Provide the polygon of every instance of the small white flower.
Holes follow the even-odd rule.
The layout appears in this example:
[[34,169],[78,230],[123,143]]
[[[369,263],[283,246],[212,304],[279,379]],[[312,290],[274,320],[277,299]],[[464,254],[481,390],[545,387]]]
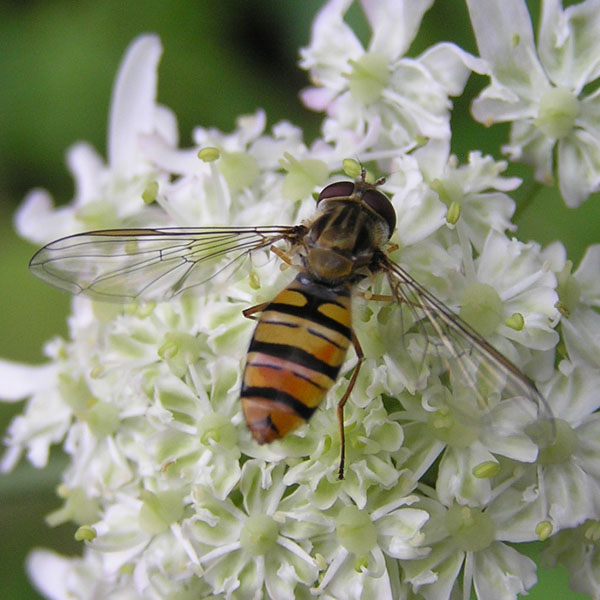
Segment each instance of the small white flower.
[[392,600],[400,596],[400,582],[395,577],[395,569],[387,570],[387,563],[391,558],[413,560],[426,555],[430,551],[423,543],[423,539],[419,532],[429,517],[427,511],[405,507],[417,502],[418,496],[405,496],[405,486],[401,484],[388,491],[382,489],[372,492],[364,509],[340,502],[329,511],[335,515],[334,520],[338,544],[333,543],[333,535],[323,535],[315,538],[315,550],[328,560],[329,566],[323,574],[318,587],[314,590],[317,595],[324,591],[336,598],[350,598],[358,600],[365,597],[375,597],[387,600]]
[[71,412],[62,399],[59,391],[56,387],[59,369],[57,365],[51,364],[40,366],[21,365],[2,360],[0,364],[0,375],[6,383],[0,394],[2,400],[16,401],[25,397],[29,397],[25,412],[13,420],[7,432],[6,442],[9,448],[3,457],[0,466],[3,472],[11,470],[26,450],[28,460],[36,467],[41,468],[47,465],[50,446],[59,442],[64,437],[71,423]]
[[492,82],[473,103],[473,115],[484,124],[507,121],[512,123],[509,144],[503,149],[510,158],[533,164],[537,181],[551,183],[557,171],[560,191],[566,204],[571,207],[579,206],[592,193],[600,189],[600,130],[598,124],[600,95],[597,90],[588,93],[586,86],[600,75],[598,24],[599,0],[586,0],[563,10],[559,0],[543,1],[536,52],[530,18],[524,0],[468,0],[469,10],[481,57],[489,62]]
[[[505,340],[512,340],[527,348],[539,350],[548,350],[554,347],[559,339],[553,328],[559,315],[555,305],[558,299],[555,289],[557,280],[552,272],[541,259],[539,245],[532,243],[525,244],[515,239],[510,240],[496,232],[490,232],[478,257],[472,265],[470,273],[468,259],[465,259],[466,280],[461,296],[460,315],[497,348],[512,360],[518,361],[516,353]],[[516,328],[508,318],[516,314],[523,315],[524,322]]]
[[[328,117],[323,124],[324,139],[335,142],[337,150],[344,156],[355,155],[364,156],[368,145],[375,151],[413,147],[425,139],[449,139],[449,96],[460,94],[471,70],[480,70],[480,62],[453,44],[443,43],[434,46],[415,59],[403,57],[418,30],[423,15],[433,3],[429,0],[388,0],[377,2],[361,1],[371,32],[371,38],[368,48],[364,48],[343,18],[353,0],[329,0],[314,20],[310,45],[301,50],[301,66],[309,71],[315,86],[304,91],[302,97],[307,106],[315,110],[327,110]],[[368,142],[378,137],[376,145]]]
[[[558,373],[542,389],[555,417],[555,431],[552,443],[540,451],[536,466],[526,466],[522,478],[489,506],[489,514],[493,517],[501,516],[507,525],[499,530],[504,539],[517,542],[532,539],[532,533],[539,523],[547,522],[554,531],[578,526],[588,518],[600,518],[600,473],[598,467],[600,456],[599,437],[600,419],[597,413],[600,403],[598,392],[600,377],[597,371],[583,367],[568,370],[568,375]],[[567,366],[563,364],[562,369],[567,371]]]
[[402,446],[403,436],[401,427],[389,417],[380,399],[371,393],[361,396],[366,406],[353,403],[345,409],[346,437],[346,458],[348,466],[343,483],[337,480],[340,453],[339,432],[336,420],[331,418],[335,411],[335,407],[346,387],[343,383],[329,395],[326,409],[317,413],[311,420],[308,431],[299,442],[294,435],[280,443],[288,455],[294,455],[294,450],[308,455],[307,459],[290,468],[283,479],[288,484],[304,484],[311,489],[311,502],[323,509],[328,509],[339,497],[351,499],[360,509],[364,508],[369,490],[380,487],[388,489],[397,483],[399,472],[390,458]]
[[478,598],[503,598],[516,600],[518,594],[523,594],[536,582],[535,565],[533,561],[502,542],[502,536],[498,534],[498,522],[489,515],[485,507],[473,507],[455,503],[445,506],[432,497],[422,499],[418,506],[431,514],[430,519],[423,529],[425,544],[431,546],[431,552],[424,558],[406,563],[404,567],[404,581],[412,586],[414,592],[425,598],[470,598],[473,585]]
[[428,173],[432,188],[438,193],[440,199],[448,208],[447,218],[452,209],[458,209],[458,216],[461,224],[460,234],[465,236],[480,252],[491,228],[497,232],[512,231],[517,228],[510,221],[515,206],[514,201],[505,193],[516,189],[520,184],[520,179],[512,177],[504,177],[500,174],[507,168],[507,162],[496,162],[489,156],[484,157],[478,152],[471,152],[468,157],[468,164],[458,165],[456,157],[451,156],[441,170]]
[[196,546],[206,549],[199,558],[204,569],[203,577],[212,586],[214,593],[234,598],[263,598],[266,591],[271,598],[294,600],[296,585],[306,586],[314,582],[318,573],[317,562],[308,552],[312,549],[309,540],[319,526],[327,525],[316,508],[311,509],[304,488],[299,488],[285,499],[286,486],[282,481],[283,464],[266,466],[261,461],[252,460],[244,464],[240,481],[243,508],[235,506],[230,499],[219,501],[198,487],[193,493],[195,515],[184,523],[188,538]]

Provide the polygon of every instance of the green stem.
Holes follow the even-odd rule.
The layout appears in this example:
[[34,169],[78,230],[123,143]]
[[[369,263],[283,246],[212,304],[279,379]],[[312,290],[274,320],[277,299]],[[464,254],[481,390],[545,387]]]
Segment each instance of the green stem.
[[541,183],[531,179],[520,189],[519,199],[516,202],[516,208],[512,220],[516,223],[527,210],[543,187]]

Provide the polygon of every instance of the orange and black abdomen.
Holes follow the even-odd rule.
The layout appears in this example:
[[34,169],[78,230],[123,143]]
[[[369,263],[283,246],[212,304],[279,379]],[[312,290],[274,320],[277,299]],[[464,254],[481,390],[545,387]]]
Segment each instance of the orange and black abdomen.
[[351,340],[351,300],[349,283],[333,287],[317,283],[302,273],[267,306],[262,313],[249,348],[241,393],[242,406],[248,426],[258,443],[268,443],[283,437],[309,419],[337,378]]

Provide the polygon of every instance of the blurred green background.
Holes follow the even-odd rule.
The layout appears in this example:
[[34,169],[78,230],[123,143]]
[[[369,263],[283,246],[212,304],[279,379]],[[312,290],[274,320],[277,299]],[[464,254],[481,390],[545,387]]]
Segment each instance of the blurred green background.
[[[248,0],[191,1],[187,0],[101,0],[93,1],[55,0],[42,2],[24,1],[3,2],[0,11],[0,256],[0,358],[41,363],[43,342],[56,335],[65,335],[69,298],[29,276],[27,263],[35,248],[17,237],[12,228],[12,214],[26,192],[34,187],[48,188],[58,204],[70,201],[74,186],[65,166],[65,150],[77,140],[88,140],[104,156],[107,117],[112,83],[125,48],[136,35],[150,31],[160,34],[164,48],[159,77],[159,101],[173,109],[179,120],[181,145],[188,145],[194,125],[212,126],[231,131],[237,116],[265,107],[270,125],[284,118],[305,127],[307,142],[317,134],[321,118],[301,107],[297,94],[309,81],[296,65],[298,48],[308,42],[311,21],[322,1]],[[23,560],[31,547],[46,546],[68,554],[77,553],[79,546],[73,539],[74,527],[66,526],[51,530],[45,525],[44,515],[60,505],[54,491],[66,460],[56,451],[48,468],[39,472],[24,462],[12,474],[0,476],[0,598],[38,598],[23,573]],[[578,261],[586,245],[599,242],[600,202],[594,198],[576,211],[566,210],[555,193],[545,190],[537,196],[520,219],[519,237],[546,243],[559,238],[567,245],[570,257]],[[448,39],[475,53],[475,48],[464,4],[455,0],[438,0],[427,18],[410,54],[415,55],[437,40]],[[453,126],[455,137],[453,151],[462,157],[473,148],[499,156],[497,149],[506,138],[507,128],[501,125],[485,130],[468,119],[469,96],[457,100]],[[586,598],[568,591],[564,569],[541,572],[541,581],[527,598]],[[0,405],[0,426],[2,430],[23,405]],[[369,39],[358,9],[353,8],[348,17],[359,29],[363,40]],[[471,98],[486,81],[472,77],[467,88]],[[534,557],[539,546],[531,544],[529,549]]]

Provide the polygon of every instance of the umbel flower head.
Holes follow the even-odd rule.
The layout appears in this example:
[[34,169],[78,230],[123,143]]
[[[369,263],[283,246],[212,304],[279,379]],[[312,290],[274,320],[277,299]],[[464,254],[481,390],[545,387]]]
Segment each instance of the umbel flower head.
[[[284,121],[267,132],[264,112],[240,117],[232,133],[196,128],[193,148],[179,149],[175,116],[155,99],[161,44],[155,35],[140,36],[129,48],[118,73],[111,109],[107,163],[83,143],[69,151],[69,165],[76,181],[76,196],[67,207],[55,209],[47,192],[33,190],[17,212],[16,225],[21,235],[39,244],[81,231],[108,228],[287,225],[309,220],[315,209],[314,195],[328,183],[342,179],[343,160],[352,153],[388,177],[382,187],[397,212],[397,226],[386,253],[480,333],[539,387],[539,404],[521,396],[498,401],[491,383],[492,371],[467,369],[461,382],[455,369],[442,369],[440,339],[469,355],[473,349],[448,320],[432,318],[442,331],[422,323],[417,300],[404,306],[373,300],[371,295],[391,293],[384,276],[367,277],[355,299],[353,329],[363,348],[364,362],[345,410],[346,479],[337,480],[340,445],[335,409],[357,362],[351,350],[339,378],[309,423],[275,444],[257,446],[244,423],[239,400],[242,368],[254,325],[241,311],[269,301],[293,278],[297,268],[282,268],[269,252],[258,252],[209,295],[176,296],[168,302],[103,303],[80,295],[73,299],[68,339],[54,339],[46,345],[47,362],[39,367],[0,362],[5,400],[29,399],[8,430],[2,468],[9,471],[24,454],[38,468],[46,466],[51,445],[61,443],[70,460],[58,491],[64,504],[47,518],[50,525],[73,522],[83,555],[64,557],[50,550],[33,550],[26,565],[33,582],[47,598],[220,598],[232,600],[454,598],[515,598],[536,583],[536,564],[519,552],[518,542],[555,539],[550,555],[571,567],[577,588],[598,596],[598,577],[564,557],[563,547],[582,553],[599,537],[580,533],[600,516],[600,460],[598,406],[600,303],[598,246],[590,249],[576,271],[558,242],[547,248],[508,237],[515,203],[507,195],[520,181],[502,175],[507,165],[473,151],[463,165],[449,153],[451,95],[460,95],[471,68],[483,72],[490,66],[450,44],[438,44],[416,60],[404,56],[429,2],[362,2],[373,37],[365,51],[343,19],[350,1],[331,0],[316,16],[310,45],[302,51],[302,63],[310,72],[315,87],[305,97],[312,107],[327,110],[322,136],[307,146],[300,129]],[[425,88],[431,101],[411,109]],[[552,416],[549,427],[539,429],[539,416]],[[473,401],[485,396],[491,405],[485,411]],[[389,43],[389,31],[402,31],[401,40]]]
[[552,183],[556,172],[560,190],[566,204],[571,207],[579,206],[592,193],[600,189],[599,139],[598,112],[600,108],[600,97],[596,83],[600,73],[598,59],[600,42],[597,33],[600,4],[597,0],[587,0],[563,9],[559,0],[548,0],[541,3],[541,16],[536,45],[526,4],[520,0],[467,1],[480,55],[488,61],[491,82],[474,102],[473,111],[475,118],[488,125],[501,121],[511,122],[510,142],[503,149],[510,158],[534,165],[537,181]]

